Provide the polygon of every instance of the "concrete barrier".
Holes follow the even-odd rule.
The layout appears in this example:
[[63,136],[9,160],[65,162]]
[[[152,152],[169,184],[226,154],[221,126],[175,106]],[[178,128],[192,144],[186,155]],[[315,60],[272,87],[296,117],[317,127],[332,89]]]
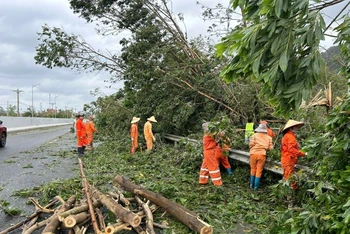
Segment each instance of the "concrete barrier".
[[8,132],[13,132],[27,130],[33,129],[42,128],[53,126],[57,126],[68,125],[73,124],[74,120],[73,118],[69,119],[63,118],[55,118],[25,117],[16,117],[0,116],[0,121],[1,119],[3,121],[3,125],[7,127]]

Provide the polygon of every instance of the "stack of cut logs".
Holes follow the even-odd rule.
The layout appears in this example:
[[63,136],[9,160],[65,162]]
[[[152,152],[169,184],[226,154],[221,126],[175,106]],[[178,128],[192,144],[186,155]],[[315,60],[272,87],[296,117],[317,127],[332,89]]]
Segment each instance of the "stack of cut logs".
[[[53,234],[60,230],[66,230],[70,233],[80,234],[84,234],[91,225],[95,233],[106,233],[108,234],[117,233],[123,230],[133,230],[134,233],[151,234],[155,234],[154,227],[164,229],[169,227],[164,224],[157,223],[153,221],[153,212],[160,208],[174,217],[190,228],[194,232],[202,234],[213,234],[213,227],[199,219],[198,215],[181,205],[171,201],[160,195],[152,192],[132,183],[132,182],[121,176],[116,176],[114,180],[114,192],[103,193],[93,186],[88,183],[84,173],[82,161],[79,159],[80,168],[84,193],[86,198],[84,202],[76,203],[76,196],[71,196],[66,202],[58,196],[45,207],[41,206],[38,202],[30,198],[36,208],[35,212],[24,220],[0,232],[0,234],[5,234],[19,228],[23,229],[22,234],[30,234],[39,229],[43,229],[42,233],[49,234]],[[106,225],[105,221],[108,215],[106,208],[118,218],[114,223]],[[133,194],[133,198],[126,198],[122,192],[122,189]],[[41,215],[46,213],[51,215],[44,215],[48,218],[38,222]],[[51,209],[54,205],[58,208]]]

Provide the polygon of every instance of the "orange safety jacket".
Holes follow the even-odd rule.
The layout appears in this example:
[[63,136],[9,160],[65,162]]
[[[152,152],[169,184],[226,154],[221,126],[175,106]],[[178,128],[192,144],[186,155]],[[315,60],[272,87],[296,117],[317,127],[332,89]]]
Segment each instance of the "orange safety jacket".
[[[290,130],[287,130],[282,139],[281,146],[281,161],[282,167],[284,171],[284,178],[285,180],[289,178],[290,174],[294,174],[294,167],[297,163],[298,156],[299,157],[305,156],[305,153],[301,152],[299,149],[299,145],[296,139],[296,135]],[[288,173],[285,172],[288,171]]]
[[85,126],[82,119],[78,118],[78,120],[76,122],[76,128],[77,142],[77,146],[79,147],[86,146],[87,144],[86,131]]
[[96,129],[94,124],[93,121],[89,120],[91,121],[89,121],[85,123],[85,127],[87,135],[87,144],[90,145],[93,141],[93,136],[96,131],[97,133],[97,129]]
[[132,140],[131,145],[131,153],[134,153],[136,149],[138,146],[138,137],[139,133],[138,132],[138,128],[137,123],[133,123],[131,126],[130,131],[130,136]]
[[153,142],[154,136],[152,130],[152,125],[150,121],[147,121],[144,126],[144,136],[146,141],[147,149],[150,150],[153,148]]
[[273,149],[272,138],[268,135],[265,133],[261,133],[257,132],[259,133],[255,133],[251,139],[249,145],[250,149],[249,153],[251,154],[266,155],[266,151],[269,150]]

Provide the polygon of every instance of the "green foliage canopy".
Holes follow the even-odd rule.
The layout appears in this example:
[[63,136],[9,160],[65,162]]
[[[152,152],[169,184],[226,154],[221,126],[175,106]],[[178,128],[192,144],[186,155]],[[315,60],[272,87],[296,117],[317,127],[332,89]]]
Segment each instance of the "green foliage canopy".
[[320,69],[322,65],[322,60],[319,51],[319,42],[324,39],[323,31],[325,28],[325,23],[319,11],[313,10],[309,10],[309,0],[303,0],[289,1],[277,0],[250,1],[232,0],[231,3],[234,9],[241,7],[243,14],[243,20],[248,23],[248,27],[238,27],[228,35],[222,39],[222,42],[216,45],[217,53],[220,57],[228,56],[232,56],[230,63],[224,68],[221,74],[226,81],[231,82],[238,79],[240,77],[252,79],[263,85],[262,91],[276,107],[276,113],[281,114],[288,115],[291,109],[295,110],[299,107],[303,99],[307,99],[310,90],[317,82],[320,76]]

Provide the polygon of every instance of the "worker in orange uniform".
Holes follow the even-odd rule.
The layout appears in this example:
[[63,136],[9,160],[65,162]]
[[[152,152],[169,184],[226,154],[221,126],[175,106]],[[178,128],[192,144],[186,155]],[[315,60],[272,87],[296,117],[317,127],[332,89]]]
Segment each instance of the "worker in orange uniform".
[[266,154],[267,150],[269,150],[273,149],[273,146],[272,139],[267,133],[267,129],[265,124],[259,124],[259,126],[253,131],[255,132],[250,141],[249,145],[250,149],[249,154],[250,152],[250,187],[255,189],[256,190],[259,188],[261,176],[262,176],[262,172],[266,161]]
[[267,131],[267,135],[268,135],[272,138],[274,138],[276,136],[272,129],[270,128],[267,121],[263,120],[259,122],[261,123],[259,124],[265,124],[266,126]]
[[130,129],[131,145],[131,154],[134,154],[136,151],[138,147],[138,134],[139,136],[138,129],[138,123],[140,119],[141,118],[135,117],[133,117],[131,123],[132,124]]
[[146,142],[147,147],[147,151],[151,151],[153,148],[153,142],[157,141],[156,140],[153,134],[152,129],[152,123],[156,123],[157,121],[154,116],[149,117],[151,118],[147,118],[147,121],[144,126],[144,135]]
[[89,121],[85,123],[85,127],[87,135],[87,145],[86,149],[90,149],[93,150],[93,145],[94,133],[98,132],[97,131],[97,129],[95,127],[94,120],[94,116],[89,116]]
[[78,118],[76,122],[76,132],[77,140],[78,156],[83,156],[84,154],[85,148],[87,144],[86,130],[83,121],[85,115],[83,112],[79,112],[77,116]]
[[[281,143],[281,161],[283,172],[283,177],[285,182],[293,173],[294,175],[294,168],[297,163],[297,161],[298,157],[302,157],[307,155],[308,154],[301,151],[300,152],[300,148],[296,138],[296,133],[298,129],[304,125],[304,123],[293,120],[288,120],[288,121],[284,128],[282,132],[283,134],[282,140]],[[297,186],[296,182],[292,182],[291,187],[295,190],[296,190],[298,186]]]
[[215,186],[219,186],[223,185],[219,166],[219,158],[220,154],[217,154],[218,150],[218,144],[215,140],[213,136],[208,132],[208,127],[209,123],[203,123],[202,127],[204,131],[203,142],[203,155],[204,153],[203,161],[201,166],[199,180],[199,184],[203,185],[208,184],[209,177],[210,177],[212,182]]

